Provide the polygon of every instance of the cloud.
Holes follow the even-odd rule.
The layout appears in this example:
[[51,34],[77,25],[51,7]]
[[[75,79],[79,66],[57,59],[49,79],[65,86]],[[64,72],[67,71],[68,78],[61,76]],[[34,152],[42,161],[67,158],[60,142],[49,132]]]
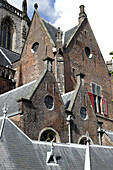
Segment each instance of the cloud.
[[[85,5],[85,10],[87,14],[88,18],[89,21],[96,38],[101,50],[103,55],[104,55],[105,60],[110,60],[112,56],[109,56],[109,52],[113,50],[112,42],[113,38],[113,32],[112,15],[113,17],[112,10],[112,0],[106,1],[102,1],[102,2],[98,0],[93,1],[89,0],[27,0],[28,4],[28,12],[30,19],[32,15],[34,10],[34,4],[37,2],[39,5],[38,11],[42,17],[43,18],[52,23],[57,27],[61,26],[61,30],[65,31],[73,27],[78,24],[79,10],[79,6],[81,5]],[[21,10],[22,2],[22,0],[8,0],[8,2]]]

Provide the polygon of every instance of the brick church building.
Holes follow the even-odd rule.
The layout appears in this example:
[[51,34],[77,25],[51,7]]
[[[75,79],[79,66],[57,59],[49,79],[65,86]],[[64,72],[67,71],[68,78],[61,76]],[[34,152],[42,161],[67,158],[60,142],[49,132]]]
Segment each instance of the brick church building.
[[72,169],[82,170],[105,169],[113,169],[112,163],[113,153],[113,105],[111,101],[113,98],[112,91],[113,87],[110,74],[107,66],[109,62],[106,65],[97,42],[90,25],[85,9],[84,5],[80,5],[80,12],[78,18],[78,25],[63,34],[62,28],[56,28],[39,16],[37,3],[34,6],[34,12],[31,22],[27,14],[27,1],[23,0],[22,5],[22,11],[12,6],[5,0],[0,0],[0,146],[1,150],[0,155],[0,169],[27,169],[37,169],[41,170],[50,169],[63,169],[67,170]]
[[78,20],[78,25],[66,32],[64,37],[60,27],[56,28],[39,16],[37,3],[34,6],[34,12],[31,22],[27,15],[27,4],[26,0],[23,0],[22,11],[19,10],[11,5],[5,0],[1,0],[0,3],[0,69],[0,114],[3,115],[2,110],[5,104],[8,108],[7,117],[32,140],[61,143],[66,143],[87,144],[87,137],[86,132],[88,132],[90,144],[113,145],[113,105],[111,101],[112,99],[112,86],[111,77],[102,55],[98,44],[92,30],[85,11],[85,7],[81,4]]

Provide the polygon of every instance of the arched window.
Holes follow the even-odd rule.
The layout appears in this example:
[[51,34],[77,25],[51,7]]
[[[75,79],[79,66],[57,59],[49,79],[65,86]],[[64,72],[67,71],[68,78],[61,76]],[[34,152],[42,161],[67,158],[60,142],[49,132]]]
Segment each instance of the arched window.
[[48,128],[45,128],[40,132],[39,136],[39,140],[42,141],[51,142],[55,142],[59,143],[60,142],[60,138],[59,135],[53,128],[47,127]]
[[1,46],[3,46],[3,47],[8,49],[12,49],[12,42],[13,28],[13,23],[10,17],[6,17],[2,20],[1,27]]
[[[79,144],[86,145],[87,143],[87,139],[86,135],[83,135],[79,138],[78,143]],[[93,142],[91,138],[89,136],[89,140],[90,144],[93,144]]]

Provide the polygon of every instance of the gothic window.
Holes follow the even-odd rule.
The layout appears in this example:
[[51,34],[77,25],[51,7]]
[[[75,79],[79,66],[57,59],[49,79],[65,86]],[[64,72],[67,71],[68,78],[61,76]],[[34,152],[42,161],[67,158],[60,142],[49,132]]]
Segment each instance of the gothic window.
[[43,133],[41,136],[41,139],[39,140],[43,141],[52,142],[50,141],[56,142],[56,136],[55,132],[54,132],[51,130],[47,130],[44,132]]
[[1,46],[5,47],[3,48],[11,49],[12,47],[12,41],[13,29],[13,25],[12,21],[10,17],[6,17],[2,20],[1,27]]
[[[85,136],[81,137],[81,139],[79,140],[79,144],[86,145],[87,144],[87,140],[86,136]],[[93,140],[92,142],[91,138],[89,138],[89,143],[92,144],[93,144]]]
[[39,136],[39,140],[42,141],[51,142],[55,142],[59,143],[60,142],[60,138],[58,133],[53,129],[48,127],[49,128],[45,128],[40,132]]
[[45,98],[45,104],[48,109],[52,109],[54,105],[53,102],[53,97],[49,95],[48,94]]
[[26,29],[25,24],[23,27],[23,31],[22,36],[25,41],[27,33]]

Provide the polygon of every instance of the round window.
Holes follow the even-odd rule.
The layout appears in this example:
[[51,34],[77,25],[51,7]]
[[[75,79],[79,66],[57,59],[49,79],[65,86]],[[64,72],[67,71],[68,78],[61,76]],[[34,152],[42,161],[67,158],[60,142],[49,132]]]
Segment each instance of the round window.
[[85,53],[87,56],[88,58],[90,55],[90,51],[89,47],[85,47]]
[[39,47],[39,43],[37,42],[35,42],[32,46],[31,51],[32,53],[36,53],[37,52]]
[[80,112],[80,116],[81,114],[82,119],[86,119],[87,118],[86,109],[85,107],[81,107]]
[[48,109],[52,109],[53,107],[53,97],[48,95],[48,96],[45,97],[45,104]]

